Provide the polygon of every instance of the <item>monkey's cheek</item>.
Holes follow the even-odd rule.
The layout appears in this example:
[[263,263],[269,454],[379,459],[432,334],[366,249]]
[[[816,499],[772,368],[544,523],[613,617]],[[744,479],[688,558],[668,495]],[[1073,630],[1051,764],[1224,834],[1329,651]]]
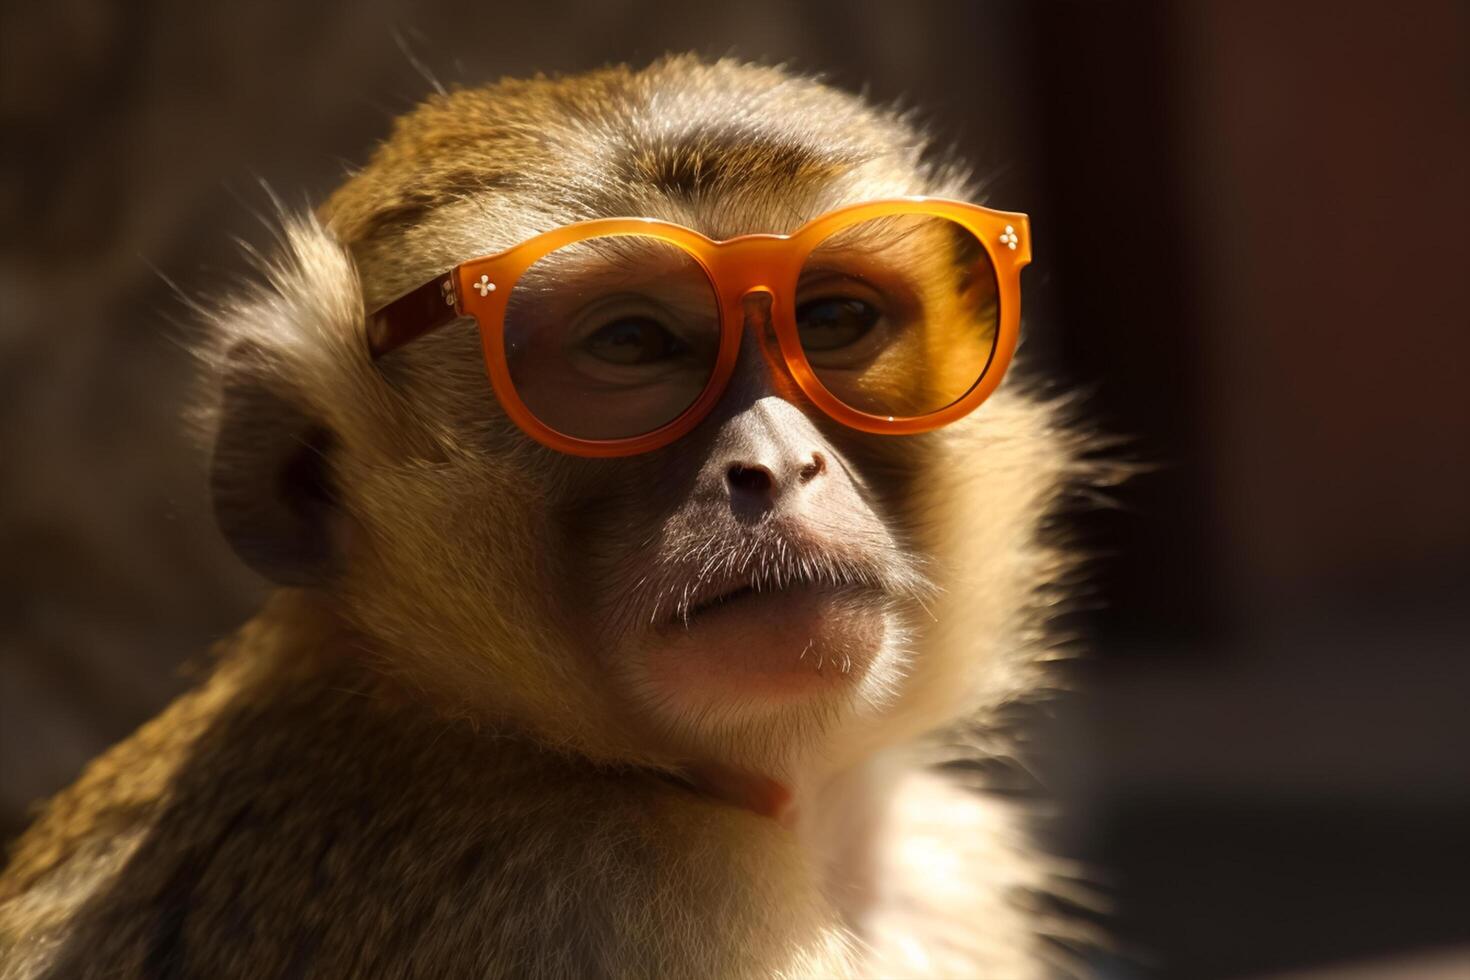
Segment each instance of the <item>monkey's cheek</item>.
[[645,678],[660,701],[689,710],[705,711],[735,706],[758,711],[762,704],[774,705],[857,687],[883,649],[890,627],[885,603],[872,597],[820,588],[806,588],[752,595],[696,615],[687,627],[671,627],[654,634],[642,655]]

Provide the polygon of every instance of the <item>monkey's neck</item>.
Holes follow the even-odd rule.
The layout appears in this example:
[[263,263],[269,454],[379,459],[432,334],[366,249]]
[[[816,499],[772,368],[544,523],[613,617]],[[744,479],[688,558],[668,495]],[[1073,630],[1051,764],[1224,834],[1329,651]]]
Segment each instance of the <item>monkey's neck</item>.
[[898,750],[866,758],[837,772],[814,773],[798,777],[793,792],[793,830],[822,876],[823,891],[852,927],[862,935],[864,923],[873,907],[881,901],[881,846],[897,784],[906,769],[906,761]]
[[902,770],[898,759],[881,755],[837,773],[800,773],[790,783],[716,764],[694,767],[686,773],[688,785],[698,793],[776,821],[796,835],[822,876],[823,890],[853,928],[860,930],[867,913],[879,899],[879,846],[893,786]]

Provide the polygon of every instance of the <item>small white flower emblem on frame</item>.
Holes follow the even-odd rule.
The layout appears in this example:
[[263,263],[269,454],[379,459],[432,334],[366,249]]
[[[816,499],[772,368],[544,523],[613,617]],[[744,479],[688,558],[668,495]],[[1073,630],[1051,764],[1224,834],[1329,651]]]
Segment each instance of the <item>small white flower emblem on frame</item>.
[[1003,232],[999,237],[1000,242],[1012,250],[1017,249],[1019,240],[1014,228],[1012,225],[1006,225]]
[[490,281],[488,275],[481,275],[478,281],[472,284],[482,298],[496,289],[496,284]]

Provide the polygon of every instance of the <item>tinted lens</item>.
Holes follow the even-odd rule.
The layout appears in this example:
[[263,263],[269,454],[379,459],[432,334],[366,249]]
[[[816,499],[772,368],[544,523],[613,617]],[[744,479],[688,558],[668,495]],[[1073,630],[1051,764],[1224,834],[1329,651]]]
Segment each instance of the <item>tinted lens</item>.
[[668,242],[640,236],[613,236],[579,241],[540,258],[513,286],[504,319],[506,359],[518,396],[541,422],[563,434],[589,440],[619,439],[645,434],[675,419],[694,402],[709,380],[716,363],[719,343],[718,304],[708,277],[692,256]]
[[872,219],[840,230],[821,243],[805,262],[798,285],[795,314],[801,344],[811,368],[828,391],[851,407],[875,416],[912,417],[933,413],[961,399],[983,376],[995,347],[999,321],[998,290],[994,268],[982,243],[961,225],[946,218],[919,214]]

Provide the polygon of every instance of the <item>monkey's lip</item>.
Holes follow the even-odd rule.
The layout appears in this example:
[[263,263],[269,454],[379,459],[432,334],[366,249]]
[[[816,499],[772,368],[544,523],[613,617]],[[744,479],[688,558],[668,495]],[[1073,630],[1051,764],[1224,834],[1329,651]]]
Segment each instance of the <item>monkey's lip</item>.
[[665,627],[688,628],[701,618],[717,612],[736,611],[746,606],[755,606],[784,594],[821,591],[851,595],[866,594],[871,596],[880,594],[882,590],[871,584],[848,579],[819,580],[811,577],[799,576],[776,585],[756,581],[749,577],[738,577],[716,583],[708,583],[695,590],[665,622]]
[[848,687],[863,677],[884,644],[888,628],[888,607],[882,591],[870,585],[845,585],[814,581],[800,581],[769,589],[731,583],[691,604],[689,614],[654,630],[641,660],[647,679],[667,703],[695,712],[730,704],[732,699],[744,705],[775,703]]
[[706,612],[738,603],[742,600],[757,597],[774,590],[760,590],[752,583],[747,583],[733,586],[689,603],[686,612],[675,614],[672,623],[687,625]]

